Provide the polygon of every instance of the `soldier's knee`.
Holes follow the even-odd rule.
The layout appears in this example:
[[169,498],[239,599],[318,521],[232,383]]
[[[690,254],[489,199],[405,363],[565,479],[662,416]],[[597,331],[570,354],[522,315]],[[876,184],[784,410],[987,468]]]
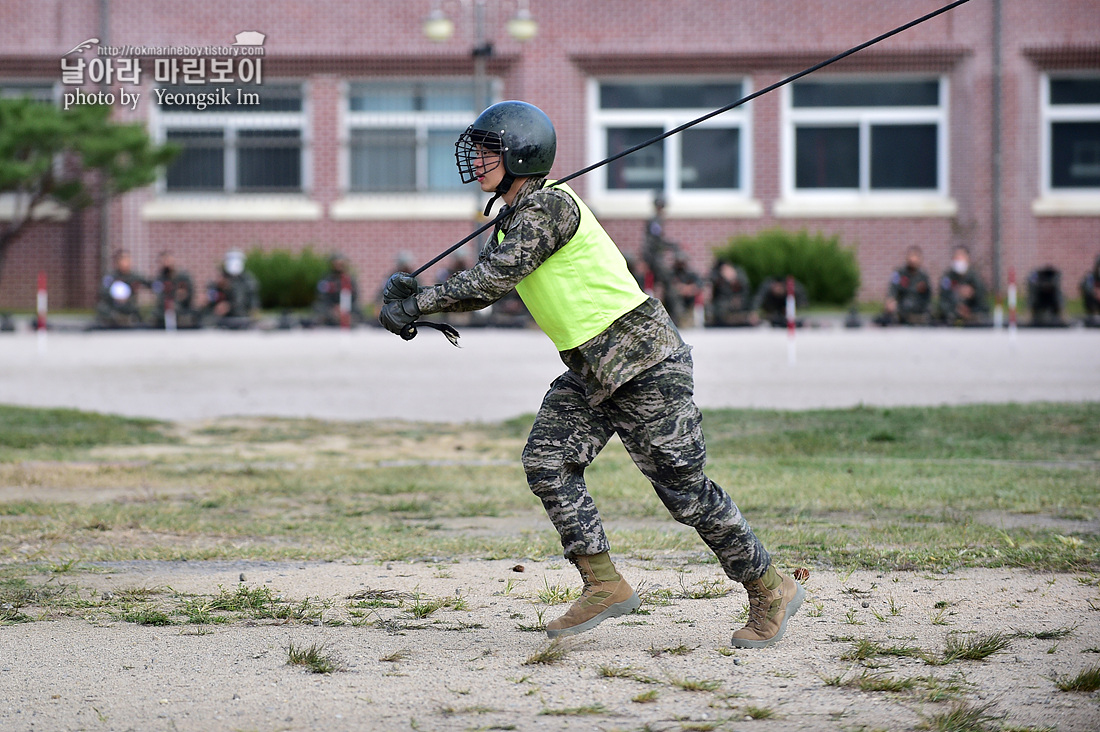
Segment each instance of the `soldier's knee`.
[[672,517],[678,522],[691,526],[697,526],[706,521],[719,511],[721,501],[716,488],[701,471],[683,476],[678,481],[655,486],[656,491]]

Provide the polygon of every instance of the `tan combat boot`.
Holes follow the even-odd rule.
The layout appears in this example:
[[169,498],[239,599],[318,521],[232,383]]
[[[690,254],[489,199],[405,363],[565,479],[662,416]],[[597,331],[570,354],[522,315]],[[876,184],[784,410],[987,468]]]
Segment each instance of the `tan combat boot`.
[[547,636],[552,638],[577,634],[591,629],[604,620],[630,613],[640,606],[640,598],[615,569],[607,552],[595,555],[574,557],[572,560],[580,572],[584,585],[581,596],[564,615],[546,625]]
[[731,646],[747,648],[763,648],[772,645],[780,640],[785,632],[787,620],[794,615],[804,598],[805,592],[801,585],[792,578],[778,573],[770,565],[764,576],[744,585],[749,595],[749,618],[746,625],[732,634]]

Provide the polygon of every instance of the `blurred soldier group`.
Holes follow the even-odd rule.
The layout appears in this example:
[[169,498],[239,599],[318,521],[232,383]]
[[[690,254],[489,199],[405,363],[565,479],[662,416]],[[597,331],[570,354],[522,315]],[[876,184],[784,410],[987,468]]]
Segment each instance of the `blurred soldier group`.
[[[238,250],[227,251],[215,277],[198,293],[189,274],[178,268],[172,252],[161,252],[155,277],[148,279],[133,271],[130,253],[120,249],[114,253],[112,271],[103,277],[96,302],[94,329],[158,328],[183,329],[206,327],[241,329],[256,326],[260,308],[259,286],[255,276],[245,268],[245,255]],[[682,247],[665,236],[664,199],[655,197],[655,214],[646,224],[640,262],[628,260],[641,288],[660,299],[678,326],[745,327],[763,323],[779,327],[786,326],[787,287],[785,277],[768,278],[754,287],[743,268],[724,260],[717,260],[706,278],[693,271]],[[939,325],[979,327],[992,325],[988,289],[972,265],[967,247],[955,247],[950,265],[939,278],[938,288],[924,268],[922,248],[912,245],[906,252],[904,264],[891,273],[882,312],[873,321],[880,325]],[[366,322],[360,303],[359,286],[345,255],[331,254],[328,273],[319,281],[311,312],[298,321],[305,327],[348,327]],[[1026,279],[1026,305],[1032,327],[1063,327],[1067,325],[1061,271],[1046,265],[1031,272]],[[474,318],[466,313],[447,314],[459,326],[525,327],[533,322],[521,301],[513,293]],[[1079,284],[1087,327],[1100,327],[1100,255]],[[469,265],[460,254],[436,274],[440,283]],[[144,317],[138,299],[144,288],[155,298],[150,317]],[[806,288],[796,280],[793,289],[797,310],[808,304]],[[410,267],[411,262],[401,261],[399,269]]]
[[[260,309],[259,288],[257,278],[245,269],[245,255],[236,249],[227,252],[215,278],[207,285],[204,304],[200,307],[191,276],[178,268],[171,252],[160,252],[156,277],[149,279],[133,271],[131,257],[127,250],[117,250],[113,256],[113,269],[102,280],[97,300],[94,329],[122,329],[145,328],[189,329],[207,326],[238,329],[250,327],[255,323]],[[151,318],[144,318],[138,303],[141,289],[147,290],[155,298]]]

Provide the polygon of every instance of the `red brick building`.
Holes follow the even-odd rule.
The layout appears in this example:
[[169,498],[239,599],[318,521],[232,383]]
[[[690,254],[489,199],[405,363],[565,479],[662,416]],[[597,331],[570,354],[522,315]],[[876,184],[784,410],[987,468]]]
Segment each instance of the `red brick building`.
[[[49,272],[53,306],[87,306],[93,301],[106,250],[127,247],[140,271],[151,272],[158,252],[171,249],[200,284],[210,278],[226,249],[261,247],[344,251],[369,291],[391,271],[400,252],[419,264],[469,232],[484,198],[458,186],[452,142],[487,99],[520,98],[541,106],[555,122],[560,139],[555,174],[564,175],[769,84],[937,8],[942,1],[804,0],[764,3],[741,0],[454,0],[278,1],[0,0],[0,93],[30,93],[65,104],[65,94],[112,90],[118,120],[142,120],[157,139],[178,143],[185,152],[155,187],[128,194],[108,207],[37,224],[13,247],[0,280],[0,307],[33,308],[35,272]],[[987,282],[1049,263],[1062,269],[1069,294],[1100,251],[1100,5],[1090,0],[973,0],[943,15],[573,183],[626,253],[638,250],[654,189],[666,190],[669,236],[685,245],[698,271],[709,269],[712,250],[734,235],[776,226],[835,234],[858,251],[865,299],[881,299],[890,272],[910,244],[922,245],[930,273],[942,272],[953,244],[967,244]],[[427,39],[423,22],[435,10],[452,20],[454,33],[445,42]],[[525,9],[538,25],[536,37],[522,42],[509,35],[509,20]],[[476,58],[486,61],[486,93],[476,93]],[[120,92],[141,93],[136,104],[123,105]],[[10,216],[10,201],[0,200],[0,216]]]

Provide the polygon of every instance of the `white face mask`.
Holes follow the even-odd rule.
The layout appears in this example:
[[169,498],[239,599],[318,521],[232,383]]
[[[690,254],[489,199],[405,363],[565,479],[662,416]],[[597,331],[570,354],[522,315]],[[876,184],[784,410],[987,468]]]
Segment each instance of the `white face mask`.
[[952,260],[952,268],[954,272],[961,275],[966,273],[968,270],[968,261],[960,259]]
[[243,272],[245,263],[243,258],[239,256],[230,256],[226,258],[225,265],[225,271],[231,276],[238,276]]

